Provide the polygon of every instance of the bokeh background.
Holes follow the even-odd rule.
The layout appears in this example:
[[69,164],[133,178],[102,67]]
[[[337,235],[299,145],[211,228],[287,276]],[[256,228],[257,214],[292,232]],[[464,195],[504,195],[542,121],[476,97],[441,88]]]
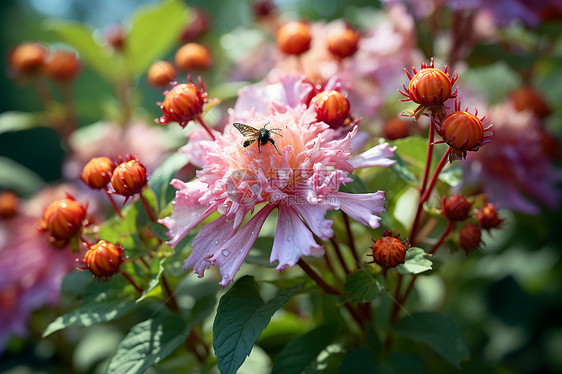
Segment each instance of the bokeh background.
[[[495,232],[493,238],[486,236],[484,253],[440,267],[440,276],[426,276],[418,298],[422,308],[440,307],[455,318],[466,335],[471,349],[471,360],[462,366],[462,373],[551,373],[562,372],[562,250],[561,242],[562,214],[559,208],[542,208],[537,216],[506,212],[502,213],[506,221],[503,229]],[[8,76],[7,57],[11,48],[24,41],[39,40],[49,43],[58,43],[60,38],[48,28],[46,20],[55,18],[82,22],[100,32],[116,24],[123,24],[138,7],[158,1],[64,0],[7,0],[0,2],[0,50],[3,57],[0,61],[0,111],[41,112],[41,105],[31,86],[18,84]],[[40,340],[40,332],[54,315],[50,310],[40,310],[34,316],[30,335],[26,338],[14,338],[0,359],[0,373],[91,373],[103,371],[103,364],[119,341],[120,333],[107,325],[88,330],[73,330],[75,345],[62,354],[54,348],[61,345],[49,339],[61,339],[56,334],[47,340]],[[31,130],[0,133],[0,157],[10,159],[27,168],[45,183],[60,181],[63,177],[62,166],[66,151],[55,131],[43,126]],[[250,2],[243,0],[206,0],[185,2],[205,10],[211,17],[211,27],[204,40],[216,51],[220,50],[221,37],[235,30],[251,26],[254,22]],[[562,28],[559,22],[548,34],[555,42],[543,70],[532,83],[539,89],[553,110],[547,127],[559,138],[562,128]],[[374,1],[315,0],[280,0],[276,2],[281,12],[310,20],[352,19],[366,6],[381,7]],[[76,96],[80,125],[87,125],[100,119],[100,97],[111,101],[114,89],[86,65],[73,85]],[[467,61],[468,66],[483,74],[473,74],[482,91],[486,91],[486,73],[493,77],[493,82],[502,81],[502,66],[517,66],[528,57],[525,52],[509,54],[482,47],[475,50]],[[162,93],[149,86],[143,76],[135,84],[146,119],[159,117],[159,110],[155,102],[162,99]],[[442,292],[445,282],[455,294],[447,295],[447,303],[443,304]],[[507,92],[515,83],[506,74],[506,88],[502,92]],[[428,367],[428,372],[443,372],[443,366]],[[168,56],[154,56],[154,60],[173,56],[172,50]],[[559,158],[555,165],[561,167]]]

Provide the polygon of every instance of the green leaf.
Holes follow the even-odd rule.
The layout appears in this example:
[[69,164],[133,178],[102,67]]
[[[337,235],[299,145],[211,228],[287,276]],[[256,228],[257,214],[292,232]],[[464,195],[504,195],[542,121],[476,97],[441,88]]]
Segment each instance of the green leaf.
[[344,293],[340,298],[341,303],[347,301],[361,303],[371,301],[379,295],[382,289],[382,286],[368,270],[364,269],[353,273],[347,277],[344,287]]
[[123,65],[119,60],[115,54],[109,54],[109,52],[105,47],[98,44],[93,37],[93,31],[86,26],[80,23],[58,20],[51,20],[46,22],[47,28],[57,33],[63,41],[75,48],[79,54],[81,59],[98,74],[111,82],[118,80],[124,74]]
[[462,168],[459,163],[454,163],[448,168],[440,173],[438,177],[439,179],[449,185],[449,186],[454,187],[458,185],[462,182],[463,178],[463,172]]
[[0,156],[0,188],[15,191],[21,196],[29,196],[33,194],[45,184],[40,177],[32,171],[24,166],[8,158]]
[[469,354],[468,346],[461,332],[450,318],[442,314],[434,312],[419,312],[403,318],[393,328],[393,332],[400,336],[410,339],[414,341],[426,344],[445,359],[456,367],[460,369],[460,362],[468,358]]
[[178,42],[182,28],[184,27],[188,18],[187,10],[182,1],[176,0],[169,0],[152,6],[148,6],[141,8],[133,15],[130,26],[130,30],[127,36],[127,42],[125,45],[125,53],[129,72],[134,76],[144,73],[149,66],[164,55]]
[[353,373],[370,374],[370,373],[375,374],[391,373],[386,370],[376,370],[377,366],[376,358],[372,352],[368,348],[364,347],[360,347],[350,351],[343,360],[338,371],[339,374],[349,374]]
[[406,255],[405,263],[397,266],[396,269],[400,274],[418,274],[428,270],[432,270],[432,262],[426,257],[428,256],[422,248],[417,247],[413,247],[407,250]]
[[32,113],[13,111],[8,111],[0,114],[0,134],[7,132],[21,131],[33,128],[38,127],[45,124],[45,115],[37,113]]
[[235,373],[249,354],[253,345],[276,311],[284,305],[288,299],[299,291],[301,286],[281,291],[276,297],[264,303],[259,293],[258,287],[253,277],[249,276],[244,276],[236,282],[233,286],[220,300],[213,326],[213,346],[217,357],[219,370],[222,374]]
[[106,294],[101,294],[96,298],[91,300],[74,310],[59,317],[47,326],[42,336],[45,337],[55,332],[71,326],[82,326],[86,327],[97,323],[110,321],[120,317],[128,313],[137,306],[134,300],[127,298],[114,299],[108,300]]
[[309,364],[313,362],[324,348],[330,344],[335,337],[338,329],[331,325],[323,325],[295,339],[288,344],[279,355],[272,368],[272,374],[292,374],[301,373]]
[[370,191],[367,187],[364,182],[358,175],[353,174],[348,176],[353,179],[353,182],[349,182],[345,185],[340,186],[340,191],[342,192],[353,193],[361,194],[362,193],[367,193]]
[[140,215],[139,208],[142,209],[141,204],[131,204],[122,209],[123,218],[115,216],[110,219],[105,221],[100,227],[98,235],[100,239],[106,240],[113,243],[120,243],[124,249],[125,254],[131,256],[140,251],[143,247],[137,228],[137,223]]
[[156,196],[159,208],[159,210],[163,209],[174,196],[176,190],[170,187],[170,182],[179,170],[187,164],[188,160],[185,154],[179,153],[174,153],[169,157],[154,171],[150,177],[148,184]]
[[113,374],[135,374],[145,372],[148,368],[164,359],[186,340],[191,328],[190,326],[186,326],[184,321],[179,315],[170,313],[163,313],[154,318],[149,319],[134,326],[121,342],[109,363],[106,372]]
[[157,287],[159,286],[161,277],[164,271],[164,267],[165,267],[170,257],[167,256],[160,259],[160,261],[152,261],[150,269],[152,276],[146,288],[141,296],[137,299],[137,303],[149,297],[155,296],[157,293]]
[[418,181],[415,175],[397,152],[396,154],[395,152],[394,158],[397,162],[390,166],[390,169],[395,173],[403,180],[409,184],[414,186],[418,186]]

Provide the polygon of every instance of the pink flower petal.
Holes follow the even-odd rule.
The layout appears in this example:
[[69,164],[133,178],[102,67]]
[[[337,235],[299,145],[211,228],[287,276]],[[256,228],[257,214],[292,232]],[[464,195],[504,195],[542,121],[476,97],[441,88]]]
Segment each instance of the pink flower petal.
[[306,226],[293,208],[281,203],[279,207],[278,223],[270,258],[271,264],[278,260],[277,270],[280,271],[288,266],[293,267],[302,256],[312,256],[319,257],[324,254],[324,249],[315,242],[311,232]]
[[197,180],[187,183],[174,179],[171,183],[174,187],[178,189],[174,203],[174,209],[172,215],[159,220],[158,222],[166,226],[170,231],[166,234],[172,239],[166,243],[174,248],[185,236],[188,232],[200,223],[212,213],[212,210],[208,210],[208,206],[202,205],[198,201],[208,189],[207,185]]
[[194,239],[192,245],[193,249],[190,255],[185,261],[183,268],[186,269],[192,269],[199,277],[203,276],[205,270],[209,268],[212,264],[205,258],[207,258],[215,253],[233,236],[237,227],[232,225],[232,220],[228,220],[226,216],[222,216],[204,226]]
[[376,193],[358,194],[354,194],[339,192],[333,195],[339,202],[339,208],[355,220],[374,229],[380,226],[379,220],[382,219],[374,214],[385,212],[384,203],[384,191],[377,191]]
[[325,240],[331,238],[334,234],[332,229],[333,221],[325,219],[326,211],[333,209],[333,206],[326,204],[294,204],[292,207],[299,213],[315,235],[317,235],[320,239]]
[[355,156],[351,156],[348,161],[356,168],[362,168],[380,166],[389,166],[395,163],[397,161],[389,159],[394,156],[395,147],[390,147],[387,142],[376,146],[360,154]]
[[276,206],[268,204],[252,217],[249,222],[227,241],[212,255],[206,260],[215,266],[219,267],[222,279],[219,284],[225,287],[234,277],[253,245],[267,217]]

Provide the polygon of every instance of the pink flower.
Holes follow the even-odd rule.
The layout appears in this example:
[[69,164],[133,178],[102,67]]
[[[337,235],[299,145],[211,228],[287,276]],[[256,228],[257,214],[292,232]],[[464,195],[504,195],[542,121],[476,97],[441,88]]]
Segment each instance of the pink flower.
[[54,248],[48,243],[46,235],[37,230],[37,224],[43,213],[45,206],[56,199],[66,197],[63,191],[72,192],[65,186],[42,191],[33,200],[22,204],[19,214],[8,220],[0,221],[0,305],[0,352],[11,335],[22,336],[26,334],[28,321],[32,312],[37,309],[46,305],[53,306],[57,304],[60,296],[60,289],[64,276],[76,267],[75,258],[80,256],[71,252],[68,248],[64,249]]
[[517,112],[509,101],[489,111],[489,117],[494,123],[493,146],[483,147],[476,152],[470,153],[466,163],[461,163],[465,170],[466,184],[478,184],[482,185],[490,201],[497,203],[503,208],[530,214],[539,214],[539,208],[533,200],[554,209],[558,208],[562,194],[556,184],[562,182],[562,171],[556,169],[549,159],[541,145],[542,134],[539,122],[530,112]]
[[[278,209],[277,227],[270,259],[271,263],[278,262],[277,269],[281,271],[288,266],[293,267],[301,256],[322,256],[324,249],[314,241],[312,233],[324,241],[333,236],[332,221],[325,219],[327,210],[340,209],[356,220],[372,228],[378,227],[380,218],[375,214],[384,212],[384,191],[357,195],[338,191],[340,186],[353,180],[348,176],[355,168],[350,156],[352,139],[358,131],[356,127],[344,137],[324,123],[317,121],[315,110],[304,105],[303,93],[307,91],[308,85],[297,79],[288,78],[268,84],[258,84],[243,91],[230,117],[230,122],[241,122],[258,129],[268,123],[267,129],[275,129],[280,135],[270,134],[281,154],[269,143],[260,146],[259,152],[256,142],[245,148],[241,146],[246,138],[233,126],[227,126],[223,134],[217,135],[216,141],[200,141],[199,145],[205,156],[202,170],[198,171],[196,180],[187,183],[177,180],[171,181],[177,190],[173,214],[159,221],[169,228],[170,245],[175,246],[191,230],[216,211],[222,215],[204,226],[193,241],[193,251],[186,261],[184,268],[193,270],[200,276],[212,265],[219,267],[222,277],[221,285],[226,286],[234,277],[253,245],[266,219],[274,209]],[[358,158],[360,166],[388,165],[393,151],[385,143]],[[247,214],[259,209],[246,224],[242,223]],[[256,107],[251,107],[247,101],[250,97],[255,99]]]

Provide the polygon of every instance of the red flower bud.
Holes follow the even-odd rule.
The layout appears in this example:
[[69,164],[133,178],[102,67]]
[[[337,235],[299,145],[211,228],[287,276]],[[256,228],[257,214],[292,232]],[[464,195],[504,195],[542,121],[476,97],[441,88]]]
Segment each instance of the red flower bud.
[[43,218],[39,223],[40,229],[48,231],[52,237],[51,241],[55,241],[59,239],[65,240],[69,239],[79,232],[86,217],[86,209],[78,202],[71,197],[68,198],[57,200],[52,203],[45,209]]
[[482,142],[484,133],[484,128],[481,120],[476,116],[466,111],[455,111],[446,116],[441,122],[440,127],[440,135],[447,144],[453,148],[460,151],[474,150],[478,148]]
[[420,118],[428,109],[440,114],[443,110],[444,102],[457,96],[457,90],[453,91],[453,86],[457,79],[457,73],[451,79],[447,72],[447,67],[443,70],[435,68],[433,58],[429,64],[423,63],[419,72],[413,67],[414,77],[407,70],[407,75],[410,81],[407,89],[405,84],[400,92],[407,98],[400,101],[412,101],[419,104],[413,114],[416,120]]
[[373,261],[386,270],[386,269],[393,268],[405,262],[406,252],[409,248],[406,241],[401,242],[398,238],[400,235],[392,236],[392,231],[388,232],[385,231],[382,238],[376,241],[373,238],[374,244],[371,248],[373,253],[368,255],[373,257]]
[[459,231],[460,247],[467,253],[475,249],[479,248],[482,242],[481,239],[481,232],[480,228],[476,225],[472,223],[467,223],[463,225]]
[[485,202],[483,206],[477,211],[476,215],[478,220],[480,224],[483,229],[488,230],[492,228],[497,228],[504,221],[499,218],[496,208],[494,204],[489,202]]
[[122,163],[116,167],[111,178],[111,183],[116,193],[128,197],[140,192],[147,183],[147,173],[146,169],[142,163],[135,159]]
[[164,115],[160,117],[158,122],[163,125],[173,121],[177,122],[184,128],[190,121],[199,117],[203,111],[203,106],[207,101],[207,93],[201,79],[198,79],[202,88],[198,88],[189,78],[190,83],[180,84],[175,85],[171,90],[165,92],[165,98],[163,103],[158,103]]
[[52,81],[65,83],[73,81],[81,70],[81,66],[78,58],[75,52],[64,50],[60,50],[51,53],[48,57],[45,64],[45,70],[46,74]]
[[454,195],[449,197],[445,196],[443,197],[441,205],[442,213],[448,220],[453,221],[462,221],[467,219],[470,215],[471,206],[472,204],[467,201],[465,197],[457,195]]
[[101,241],[91,246],[89,250],[86,253],[83,261],[87,269],[96,277],[106,280],[110,277],[118,272],[120,267],[124,260],[122,256],[123,250],[120,245],[115,245],[102,239]]
[[409,136],[409,124],[405,121],[394,117],[386,120],[383,129],[384,137],[389,140],[393,140],[403,138]]
[[332,90],[330,91],[324,91],[317,94],[311,101],[311,106],[313,106],[317,114],[317,119],[326,123],[335,128],[340,127],[349,116],[350,108],[350,104],[348,100],[344,95],[337,91]]
[[173,65],[166,61],[159,60],[152,64],[147,73],[147,79],[149,83],[154,87],[159,88],[163,88],[169,85],[173,81],[177,78],[177,72]]
[[19,45],[12,50],[9,57],[10,67],[19,75],[28,75],[36,74],[42,71],[47,54],[47,49],[41,44],[34,42],[28,42]]
[[511,97],[514,106],[517,111],[529,110],[533,112],[538,118],[543,118],[547,116],[551,113],[551,110],[546,102],[542,96],[536,90],[531,87],[522,87],[512,92]]
[[177,51],[174,57],[174,64],[180,69],[185,71],[198,70],[202,70],[208,68],[212,63],[211,55],[208,49],[202,45],[197,43],[191,42],[180,47]]
[[311,36],[309,26],[303,22],[288,22],[279,28],[276,34],[277,44],[282,52],[289,55],[299,55],[309,50],[311,42]]
[[4,219],[8,219],[13,217],[17,214],[19,202],[18,197],[16,194],[10,191],[2,191],[0,194],[0,218]]
[[97,157],[93,158],[84,166],[81,178],[88,186],[94,189],[101,189],[105,187],[110,182],[113,171],[116,165],[112,160],[106,157]]
[[328,49],[336,58],[342,59],[353,55],[357,50],[360,37],[360,34],[349,28],[344,28],[346,29],[338,30],[330,35],[328,39]]
[[123,50],[125,46],[126,33],[124,28],[120,25],[114,25],[109,28],[105,33],[105,39],[108,45],[112,47],[114,50],[119,51]]

